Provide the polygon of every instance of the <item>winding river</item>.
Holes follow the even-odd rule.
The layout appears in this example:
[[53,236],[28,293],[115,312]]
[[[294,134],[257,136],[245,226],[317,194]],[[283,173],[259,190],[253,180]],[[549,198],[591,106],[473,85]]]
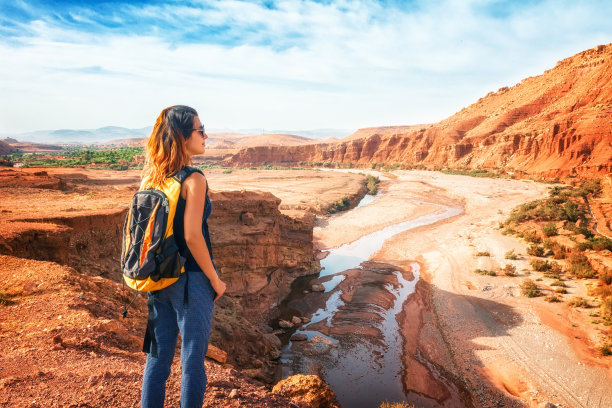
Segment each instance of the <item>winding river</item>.
[[[410,390],[405,389],[402,382],[403,363],[402,354],[403,341],[396,318],[404,303],[414,291],[419,278],[419,265],[415,262],[410,264],[412,270],[407,273],[388,265],[369,261],[370,257],[382,247],[385,241],[404,231],[431,224],[460,214],[463,208],[447,206],[407,199],[418,204],[436,205],[439,209],[432,213],[414,219],[389,226],[364,236],[354,242],[326,250],[327,255],[321,262],[322,269],[318,275],[300,278],[293,283],[291,293],[280,306],[282,317],[288,319],[295,315],[310,316],[310,322],[281,337],[283,346],[279,376],[283,378],[297,373],[321,375],[334,391],[343,407],[378,407],[382,401],[408,401],[430,405],[426,399],[410,397]],[[349,283],[367,273],[369,280],[362,286],[369,285],[367,296],[351,296],[352,301],[348,305],[343,299],[346,290],[356,291]],[[309,290],[314,281],[323,283],[324,293],[314,293]],[[373,205],[374,196],[366,195],[358,206]],[[306,335],[309,341],[292,341],[290,336],[296,333]],[[380,299],[370,303],[368,299]],[[430,406],[437,406],[433,400]]]

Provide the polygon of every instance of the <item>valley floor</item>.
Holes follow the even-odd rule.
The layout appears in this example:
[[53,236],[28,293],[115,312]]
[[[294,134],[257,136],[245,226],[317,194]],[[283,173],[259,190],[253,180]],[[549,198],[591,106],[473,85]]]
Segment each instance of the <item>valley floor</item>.
[[[342,215],[328,218],[315,229],[315,241],[319,248],[335,247],[390,224],[414,218],[437,208],[431,204],[462,205],[463,214],[435,224],[407,231],[387,240],[371,260],[405,266],[407,261],[417,261],[421,267],[416,293],[409,298],[397,319],[404,337],[404,388],[435,399],[443,406],[453,382],[468,391],[476,407],[538,406],[550,402],[565,407],[612,407],[612,357],[603,357],[596,348],[608,328],[591,323],[593,309],[570,309],[565,302],[572,296],[587,297],[587,280],[568,280],[564,303],[547,303],[542,298],[527,298],[521,295],[519,286],[525,278],[538,279],[541,273],[531,271],[526,250],[527,244],[509,236],[502,235],[499,225],[516,205],[547,196],[548,186],[530,181],[468,177],[423,171],[396,171],[382,184],[383,194],[372,203]],[[507,264],[516,265],[518,276],[483,276],[473,273],[475,269],[499,270]],[[506,260],[505,253],[512,250],[521,255],[518,260]],[[552,280],[545,278],[537,283],[546,293]],[[450,383],[440,381],[441,376],[453,379]],[[477,252],[488,252],[491,256],[477,256]]]

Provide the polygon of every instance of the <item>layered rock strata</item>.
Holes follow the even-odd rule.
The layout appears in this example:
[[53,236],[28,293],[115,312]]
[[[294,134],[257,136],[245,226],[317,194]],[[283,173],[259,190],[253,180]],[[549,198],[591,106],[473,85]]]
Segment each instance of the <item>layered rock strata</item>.
[[502,88],[489,94],[445,120],[432,125],[363,129],[358,131],[356,135],[338,143],[280,147],[274,146],[261,146],[244,149],[225,161],[229,165],[249,166],[262,164],[293,165],[301,162],[320,163],[352,163],[366,167],[376,164],[398,164],[408,167],[466,169],[484,169],[524,173],[533,177],[557,177],[569,174],[591,177],[612,172],[612,43],[596,47],[561,61],[552,69],[539,76],[527,78],[515,86]]

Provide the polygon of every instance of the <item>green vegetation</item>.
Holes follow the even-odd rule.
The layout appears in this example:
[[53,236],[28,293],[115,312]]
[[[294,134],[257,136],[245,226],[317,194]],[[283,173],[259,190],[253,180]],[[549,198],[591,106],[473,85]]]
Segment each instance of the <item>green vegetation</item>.
[[22,167],[89,167],[104,168],[118,170],[126,170],[129,168],[138,168],[142,165],[133,163],[135,157],[144,155],[144,147],[123,147],[117,148],[95,147],[75,147],[62,151],[46,153],[14,153],[3,157],[13,163],[21,163]]
[[492,276],[497,276],[496,272],[492,270],[487,270],[476,269],[475,268],[474,273],[481,275]]
[[568,293],[566,288],[558,287],[556,288],[555,289],[555,293],[562,294],[566,294]]
[[521,285],[520,286],[522,295],[526,296],[527,297],[537,297],[541,295],[541,291],[538,289],[537,285],[533,280],[529,279],[525,279]]
[[499,178],[500,174],[496,173],[483,169],[467,170],[469,169],[442,169],[441,172],[446,174],[457,175],[465,175],[473,177],[482,177]]
[[584,298],[580,297],[574,297],[568,301],[568,306],[572,307],[589,308],[590,306],[588,302]]
[[566,287],[565,282],[559,279],[558,279],[554,281],[549,285],[551,286]]
[[516,253],[514,249],[511,250],[505,253],[505,259],[512,260],[517,260],[519,259],[519,255],[517,254]]
[[573,251],[570,255],[568,259],[570,264],[569,268],[569,272],[573,275],[579,278],[593,278],[597,276],[596,271],[592,267],[587,257],[582,253],[577,251]]
[[546,260],[545,260],[534,259],[530,261],[530,264],[535,271],[542,272],[549,271],[554,266]]
[[562,299],[558,296],[554,294],[545,297],[544,300],[548,302],[560,302],[561,300]]
[[506,276],[510,276],[512,277],[517,276],[516,268],[517,267],[511,264],[506,264],[502,270],[502,271]]
[[558,231],[554,223],[553,222],[549,222],[544,226],[542,231],[544,235],[548,237],[558,235]]
[[378,190],[378,185],[380,181],[379,177],[371,176],[373,175],[368,175],[366,181],[366,186],[368,190],[368,193],[372,195],[376,195]]
[[349,197],[345,196],[342,199],[338,200],[332,204],[332,205],[328,210],[328,214],[332,214],[345,210],[350,207],[350,201]]
[[527,253],[530,255],[538,257],[542,257],[544,256],[545,252],[544,248],[542,246],[531,244],[527,249]]
[[232,170],[230,169],[226,169],[221,173],[225,174],[229,174],[232,173]]
[[600,350],[603,356],[612,356],[612,344],[605,344],[600,347]]
[[593,250],[598,251],[607,250],[612,251],[612,240],[606,237],[595,237],[591,236],[586,239],[588,240],[577,245],[582,250]]

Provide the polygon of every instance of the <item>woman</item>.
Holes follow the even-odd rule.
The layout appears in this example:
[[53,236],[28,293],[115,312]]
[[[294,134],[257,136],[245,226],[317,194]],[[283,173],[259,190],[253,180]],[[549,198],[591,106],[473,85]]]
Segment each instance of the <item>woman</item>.
[[[214,303],[226,291],[226,285],[218,276],[212,259],[210,242],[206,221],[211,211],[211,204],[207,192],[207,181],[202,173],[194,172],[186,178],[181,187],[181,192],[174,219],[174,233],[181,253],[188,255],[184,271],[178,281],[168,287],[149,294],[149,318],[152,323],[153,335],[157,345],[156,354],[148,353],[143,378],[141,404],[143,408],[163,407],[165,398],[165,385],[171,369],[178,333],[181,332],[181,360],[182,372],[180,406],[184,408],[202,407],[206,383],[204,360],[207,348]],[[173,106],[163,110],[159,116],[147,144],[143,185],[150,186],[158,185],[190,163],[192,156],[204,153],[207,136],[196,111],[188,106]]]

